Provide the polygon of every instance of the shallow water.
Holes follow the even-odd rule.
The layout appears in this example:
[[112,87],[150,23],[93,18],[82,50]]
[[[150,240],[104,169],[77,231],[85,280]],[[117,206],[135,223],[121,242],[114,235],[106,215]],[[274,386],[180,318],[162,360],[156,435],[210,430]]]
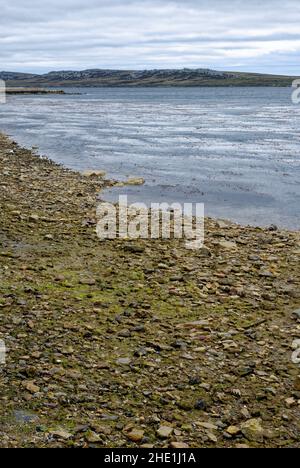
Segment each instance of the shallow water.
[[111,177],[121,179],[132,175],[146,178],[146,186],[117,189],[106,194],[107,199],[115,200],[118,193],[128,194],[131,201],[155,202],[160,201],[205,203],[207,215],[230,219],[245,224],[264,225],[275,224],[284,227],[300,229],[300,106],[292,105],[290,88],[145,88],[139,89],[117,88],[72,89],[82,95],[10,96],[6,105],[0,105],[0,128],[16,138],[18,142],[28,147],[38,146],[40,154],[46,154],[54,160],[75,169],[105,169]]

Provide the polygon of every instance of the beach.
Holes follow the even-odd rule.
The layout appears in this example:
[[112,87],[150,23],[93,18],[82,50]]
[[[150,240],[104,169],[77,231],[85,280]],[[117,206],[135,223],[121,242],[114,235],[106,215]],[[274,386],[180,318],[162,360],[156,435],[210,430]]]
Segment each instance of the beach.
[[5,136],[0,135],[0,336],[7,348],[6,364],[0,367],[0,447],[145,447],[149,448],[238,447],[299,447],[300,386],[299,365],[293,362],[293,342],[300,338],[300,232],[276,229],[245,226],[207,218],[205,225],[205,246],[199,250],[187,250],[183,240],[109,240],[100,242],[96,234],[96,211],[99,192],[114,186],[113,182],[97,175],[89,177],[61,166],[22,147]]

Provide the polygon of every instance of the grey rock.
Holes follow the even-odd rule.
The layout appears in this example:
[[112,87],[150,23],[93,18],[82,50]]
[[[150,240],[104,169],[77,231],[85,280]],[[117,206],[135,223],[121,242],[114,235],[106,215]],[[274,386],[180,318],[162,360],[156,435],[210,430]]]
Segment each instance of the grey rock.
[[14,417],[17,423],[26,424],[35,423],[39,421],[39,417],[36,415],[27,411],[22,410],[18,410],[14,412]]

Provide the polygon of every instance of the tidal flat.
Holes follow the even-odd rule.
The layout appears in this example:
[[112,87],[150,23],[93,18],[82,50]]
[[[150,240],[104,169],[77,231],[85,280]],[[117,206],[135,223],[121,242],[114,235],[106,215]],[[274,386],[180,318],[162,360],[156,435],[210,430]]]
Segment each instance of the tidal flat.
[[[252,225],[265,227],[274,224],[283,229],[300,230],[300,107],[293,105],[289,88],[65,88],[65,95],[23,96],[8,96],[6,104],[0,107],[0,128],[26,148],[39,147],[39,154],[45,154],[54,161],[76,171],[82,171],[86,169],[105,170],[111,179],[145,178],[144,186],[121,188],[121,194],[127,194],[131,202],[204,203],[207,217],[230,219],[241,225]],[[118,191],[106,192],[107,199],[113,202]]]
[[6,365],[0,365],[0,447],[177,447],[300,447],[300,391],[299,366],[292,361],[293,344],[300,336],[300,232],[273,228],[246,227],[207,218],[205,225],[205,248],[195,251],[187,250],[182,240],[109,240],[100,242],[96,235],[96,209],[99,192],[115,184],[97,175],[88,177],[39,156],[0,135],[0,336],[7,348]]

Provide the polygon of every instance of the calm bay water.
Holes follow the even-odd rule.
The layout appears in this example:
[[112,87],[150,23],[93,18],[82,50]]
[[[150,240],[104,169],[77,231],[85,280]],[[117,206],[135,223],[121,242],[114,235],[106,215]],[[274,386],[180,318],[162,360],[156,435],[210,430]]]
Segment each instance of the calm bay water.
[[10,96],[6,105],[0,105],[0,129],[10,134],[21,144],[28,147],[38,146],[40,154],[45,154],[55,161],[77,170],[90,169],[105,169],[110,176],[121,180],[133,175],[146,178],[146,186],[116,189],[106,194],[106,198],[114,200],[119,193],[128,193],[130,201],[157,202],[205,202],[207,215],[234,220],[244,224],[265,225],[273,224],[294,229],[300,229],[300,106],[292,105],[290,88],[141,88],[137,89],[117,88],[71,89],[82,94],[61,96]]

